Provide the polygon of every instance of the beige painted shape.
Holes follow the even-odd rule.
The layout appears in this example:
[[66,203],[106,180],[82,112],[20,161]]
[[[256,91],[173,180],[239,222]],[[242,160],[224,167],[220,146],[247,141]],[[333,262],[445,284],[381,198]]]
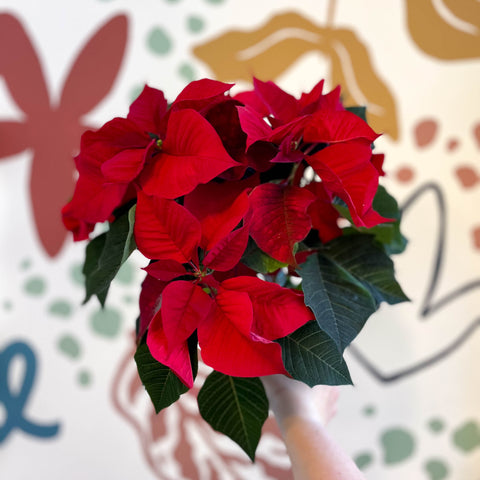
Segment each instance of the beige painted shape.
[[406,0],[407,18],[407,23],[410,34],[416,45],[426,53],[434,57],[445,60],[476,58],[480,57],[480,3],[476,0]]
[[367,105],[368,119],[374,129],[388,134],[394,139],[398,139],[398,125],[395,101],[388,88],[375,71],[367,49],[352,31],[318,26],[297,13],[290,12],[274,16],[258,29],[246,31],[231,30],[194,49],[194,54],[210,66],[216,78],[223,81],[245,80],[250,81],[253,76],[263,80],[274,80],[305,54],[314,50],[327,57],[331,63],[331,85],[341,84],[344,102],[347,106],[360,105]]

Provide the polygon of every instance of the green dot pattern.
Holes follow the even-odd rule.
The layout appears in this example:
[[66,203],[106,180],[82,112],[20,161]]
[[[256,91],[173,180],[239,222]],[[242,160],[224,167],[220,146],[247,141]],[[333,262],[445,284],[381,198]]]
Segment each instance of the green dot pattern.
[[123,301],[124,303],[129,305],[135,303],[137,301],[135,297],[132,295],[128,295],[128,294],[123,296]]
[[187,82],[191,82],[191,81],[195,80],[196,76],[195,72],[192,66],[186,63],[185,63],[181,65],[180,66],[178,70],[179,75]]
[[158,55],[164,55],[168,54],[171,50],[172,46],[172,42],[167,34],[162,28],[156,27],[150,31],[147,42],[149,49],[154,53]]
[[4,300],[3,305],[4,310],[9,311],[11,311],[13,309],[13,305],[12,301],[8,300]]
[[189,16],[187,20],[187,26],[189,31],[193,33],[197,33],[202,31],[204,27],[204,23],[203,19],[197,16]]
[[406,430],[401,428],[393,428],[385,431],[381,437],[381,442],[383,449],[383,457],[384,463],[388,465],[395,464],[402,462],[409,458],[413,454],[415,447],[414,437]]
[[73,336],[69,335],[64,335],[59,339],[58,343],[58,347],[62,353],[71,358],[76,360],[80,356],[81,350],[80,346],[77,340]]
[[473,421],[468,421],[462,425],[453,432],[453,442],[456,447],[463,452],[467,453],[473,450],[480,445],[480,431],[479,427],[477,423]]
[[142,85],[137,85],[131,88],[129,95],[129,99],[130,103],[131,103],[136,100],[142,91],[144,87],[143,83]]
[[52,302],[49,307],[49,313],[55,316],[59,317],[63,317],[65,318],[70,316],[72,312],[72,307],[71,305],[68,301],[60,299]]
[[216,5],[224,3],[225,0],[206,0],[207,2],[208,3]]
[[432,459],[427,461],[425,465],[425,470],[428,475],[430,480],[443,480],[447,478],[449,474],[449,470],[446,464],[442,460],[436,459]]
[[23,270],[27,270],[31,267],[32,263],[33,262],[29,259],[24,259],[20,264],[20,268]]
[[373,457],[371,453],[365,452],[355,456],[354,460],[357,466],[360,470],[364,470],[372,463],[373,459]]
[[81,264],[75,264],[70,268],[70,272],[71,278],[74,284],[80,285],[83,286],[84,284],[84,275],[82,272],[83,268]]
[[103,337],[110,338],[116,337],[119,332],[121,324],[121,317],[120,313],[116,310],[108,308],[104,308],[94,312],[90,319],[92,330],[97,334]]
[[438,418],[433,418],[428,422],[428,426],[430,430],[434,433],[439,433],[443,431],[445,427],[443,420],[442,420]]
[[78,374],[77,379],[79,384],[83,387],[89,386],[92,382],[92,377],[91,373],[87,370],[81,370]]
[[122,284],[128,285],[132,283],[134,279],[134,268],[131,263],[127,262],[122,265],[117,274],[115,278],[116,281]]
[[362,411],[364,415],[370,417],[376,414],[376,408],[372,405],[368,405],[364,407]]
[[25,282],[24,286],[24,290],[26,294],[36,296],[42,295],[46,289],[46,284],[43,278],[35,276],[30,278]]

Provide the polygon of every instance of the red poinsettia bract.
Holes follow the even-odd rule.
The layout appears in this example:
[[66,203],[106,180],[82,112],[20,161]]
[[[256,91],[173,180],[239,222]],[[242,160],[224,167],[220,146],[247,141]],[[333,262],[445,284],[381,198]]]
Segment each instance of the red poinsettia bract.
[[[336,198],[344,202],[354,226],[370,227],[389,220],[378,214],[372,207],[382,169],[383,156],[372,154],[371,144],[378,136],[363,120],[342,106],[339,89],[323,94],[323,81],[297,99],[271,82],[254,81],[254,90],[230,96],[231,84],[204,79],[189,84],[169,107],[162,92],[147,86],[132,105],[126,118],[115,118],[96,131],[84,133],[76,163],[79,175],[73,198],[63,209],[63,221],[76,240],[88,238],[96,223],[113,220],[135,203],[134,238],[139,251],[150,260],[140,299],[139,339],[145,335],[149,350],[155,359],[172,369],[185,385],[191,387],[193,383],[189,341],[196,336],[204,362],[220,372],[234,376],[250,377],[285,372],[279,340],[313,319],[313,313],[305,305],[302,293],[259,278],[245,260],[246,251],[290,267],[290,272],[315,249],[315,242],[326,243],[341,235]],[[300,242],[307,242],[301,256],[296,253]],[[307,169],[314,170],[310,176],[304,175]]]

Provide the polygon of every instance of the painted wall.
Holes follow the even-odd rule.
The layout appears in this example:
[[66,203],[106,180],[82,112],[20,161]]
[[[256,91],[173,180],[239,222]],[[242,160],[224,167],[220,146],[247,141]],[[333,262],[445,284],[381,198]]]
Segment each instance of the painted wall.
[[381,308],[346,354],[356,386],[343,388],[338,412],[330,431],[362,467],[368,480],[427,479],[476,479],[480,470],[480,382],[476,367],[480,359],[480,216],[478,210],[480,195],[480,4],[474,0],[309,1],[265,0],[144,0],[135,4],[126,0],[44,0],[1,0],[0,9],[0,469],[4,478],[24,478],[117,479],[290,479],[288,461],[273,422],[268,422],[254,466],[234,444],[199,421],[193,394],[157,417],[153,414],[136,374],[132,357],[134,320],[143,259],[135,257],[122,270],[103,311],[92,301],[83,307],[81,264],[85,245],[72,243],[60,226],[59,211],[73,190],[73,158],[83,129],[98,126],[115,115],[124,115],[145,82],[164,90],[170,100],[192,79],[208,76],[246,86],[251,72],[264,80],[273,79],[297,95],[325,77],[330,87],[341,83],[346,103],[368,105],[372,125],[386,134],[375,145],[386,154],[386,185],[404,207],[404,232],[410,241],[407,253],[395,260],[398,276],[412,302],[407,305]]

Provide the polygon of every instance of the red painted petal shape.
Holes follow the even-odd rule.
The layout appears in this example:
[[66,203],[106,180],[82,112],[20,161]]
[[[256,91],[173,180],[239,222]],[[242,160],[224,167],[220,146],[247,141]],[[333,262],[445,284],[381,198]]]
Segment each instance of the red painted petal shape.
[[138,248],[147,258],[161,260],[173,260],[180,263],[188,263],[191,259],[196,258],[196,249],[199,243],[201,233],[199,221],[182,206],[171,200],[155,197],[149,197],[139,190],[136,211],[134,231],[135,240]]
[[[70,118],[78,117],[89,112],[99,104],[110,92],[119,72],[123,59],[128,36],[128,17],[124,15],[119,15],[114,17],[98,30],[83,47],[72,66],[64,84],[59,104],[61,111],[68,112]],[[21,51],[17,51],[18,58],[24,58]]]
[[253,318],[252,331],[259,336],[269,340],[274,340],[288,335],[315,317],[309,308],[305,306],[303,295],[290,289],[282,287],[274,283],[268,282],[255,277],[242,276],[229,279],[222,282],[222,288],[234,291],[246,292],[249,296],[253,307]]
[[247,293],[232,291],[220,288],[215,300],[216,304],[211,314],[206,321],[198,326],[198,336],[203,360],[208,365],[220,372],[228,375],[244,377],[253,377],[278,373],[285,374],[286,372],[282,362],[281,351],[279,344],[262,339],[251,333],[251,329],[253,317],[253,308]]
[[26,128],[23,122],[3,121],[0,124],[0,138],[2,138],[0,145],[0,160],[9,156],[18,154],[30,146],[31,139],[29,134],[26,134]]
[[251,236],[263,251],[279,261],[294,265],[296,264],[293,252],[294,245],[306,237],[311,228],[311,221],[307,213],[308,206],[315,200],[315,196],[306,189],[294,186],[284,186],[270,183],[260,185],[253,190],[250,196],[252,211],[250,230]]
[[176,198],[191,192],[197,185],[208,182],[229,168],[241,165],[228,155],[218,135],[212,126],[196,111],[188,109],[170,113],[166,137],[163,143],[161,152],[154,157],[150,164],[145,167],[144,173],[140,178],[142,189],[149,195],[155,195],[171,199]]

